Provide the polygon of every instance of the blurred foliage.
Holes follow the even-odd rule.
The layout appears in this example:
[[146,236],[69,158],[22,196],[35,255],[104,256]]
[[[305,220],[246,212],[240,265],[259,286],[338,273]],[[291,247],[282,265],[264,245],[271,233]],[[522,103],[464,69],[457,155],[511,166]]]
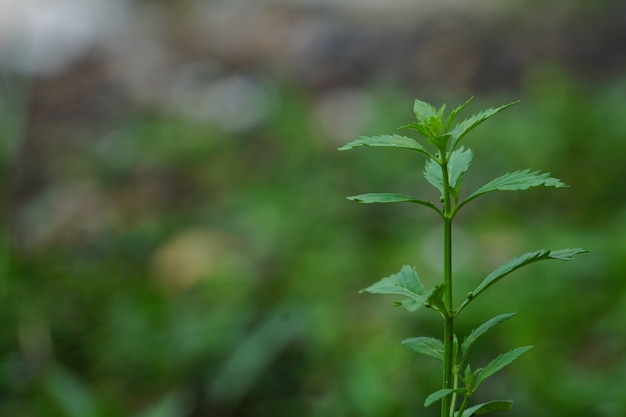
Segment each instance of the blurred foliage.
[[[118,416],[165,417],[192,416],[413,416],[439,379],[437,366],[403,348],[396,340],[420,334],[439,334],[436,322],[423,315],[408,317],[385,301],[356,292],[405,263],[416,264],[427,286],[440,271],[434,254],[441,237],[429,212],[409,206],[358,206],[344,197],[371,190],[426,195],[431,193],[420,177],[424,161],[406,153],[338,153],[335,148],[361,134],[384,132],[411,121],[411,104],[417,92],[378,86],[341,91],[349,106],[326,108],[339,98],[285,84],[274,85],[267,118],[243,131],[229,130],[171,113],[142,110],[88,141],[61,145],[49,156],[49,178],[34,196],[15,208],[10,221],[21,226],[5,237],[7,272],[2,278],[0,345],[0,415],[61,417]],[[537,348],[483,389],[486,397],[515,391],[513,416],[544,415],[577,417],[626,415],[626,400],[621,391],[626,381],[626,283],[622,278],[626,272],[626,196],[623,155],[626,150],[626,77],[614,77],[592,86],[555,66],[536,67],[524,82],[521,97],[505,94],[477,97],[469,111],[521,99],[523,103],[480,127],[471,144],[480,163],[466,177],[468,192],[498,174],[526,167],[549,171],[572,187],[564,190],[532,191],[520,196],[503,193],[484,198],[482,210],[469,210],[460,217],[454,268],[470,289],[490,270],[515,255],[542,247],[585,246],[595,252],[569,265],[540,265],[511,277],[475,312],[476,322],[459,323],[459,331],[468,331],[497,312],[512,310],[520,313],[475,350],[485,359],[519,344],[535,344]],[[4,165],[14,164],[16,148],[9,144],[22,122],[20,112],[6,112],[0,131]],[[466,97],[444,98],[453,105]]]

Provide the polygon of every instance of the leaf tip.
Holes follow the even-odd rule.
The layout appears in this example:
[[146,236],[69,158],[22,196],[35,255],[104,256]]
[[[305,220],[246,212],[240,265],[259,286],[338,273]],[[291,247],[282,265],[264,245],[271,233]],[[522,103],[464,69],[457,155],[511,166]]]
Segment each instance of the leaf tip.
[[350,196],[346,197],[347,200],[354,201],[358,203],[363,203],[363,200],[358,196]]

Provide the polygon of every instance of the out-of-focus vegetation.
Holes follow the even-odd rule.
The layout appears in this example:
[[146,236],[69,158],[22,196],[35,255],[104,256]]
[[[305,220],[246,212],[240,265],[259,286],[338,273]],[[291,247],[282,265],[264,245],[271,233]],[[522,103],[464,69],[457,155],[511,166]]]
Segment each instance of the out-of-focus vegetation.
[[[128,55],[105,65],[93,56],[53,75],[27,77],[13,72],[5,73],[0,133],[7,194],[0,313],[0,416],[123,416],[162,417],[197,416],[409,416],[421,412],[425,395],[437,389],[440,371],[396,342],[418,334],[439,334],[438,323],[388,308],[391,301],[356,294],[374,279],[395,271],[400,263],[416,264],[426,285],[436,281],[441,233],[430,214],[409,206],[357,207],[344,196],[370,191],[431,193],[421,179],[422,160],[390,150],[388,156],[338,153],[335,148],[361,134],[387,132],[410,121],[413,98],[457,104],[475,90],[477,97],[469,111],[522,99],[521,104],[479,127],[472,141],[477,165],[465,180],[468,192],[498,174],[526,167],[549,171],[572,187],[558,192],[531,191],[533,198],[504,194],[485,197],[481,211],[466,210],[457,223],[455,268],[460,278],[459,295],[474,287],[487,272],[516,254],[542,247],[584,246],[595,251],[572,264],[538,265],[509,278],[509,285],[491,292],[482,307],[471,306],[476,323],[457,323],[461,332],[504,310],[520,313],[477,349],[488,359],[511,346],[534,343],[535,349],[483,389],[487,398],[514,391],[516,403],[511,416],[613,417],[626,414],[626,280],[626,194],[623,156],[626,151],[626,69],[619,57],[606,57],[606,72],[569,50],[552,60],[537,51],[560,50],[556,30],[548,40],[500,28],[501,37],[535,48],[501,51],[480,35],[482,26],[465,26],[460,34],[453,23],[449,38],[415,49],[426,54],[407,63],[403,47],[390,51],[384,37],[373,36],[378,53],[389,52],[387,64],[371,69],[377,55],[363,61],[368,43],[349,36],[323,37],[316,51],[326,58],[283,74],[280,59],[261,65],[259,56],[246,61],[241,49],[222,56],[226,38],[203,49],[200,40],[179,52],[192,59],[167,92],[154,74],[171,74],[164,62],[116,83],[102,73],[122,71]],[[595,51],[591,21],[602,35],[611,31],[586,10],[588,19],[564,20],[586,31],[578,52]],[[457,62],[437,54],[438,45],[451,45],[455,39],[486,48]],[[326,27],[289,9],[282,18],[303,20],[310,36],[335,28],[332,12]],[[498,66],[497,57],[508,56],[519,73]],[[613,20],[623,19],[624,8],[608,2]],[[204,53],[226,63],[216,68],[202,63]],[[172,16],[172,42],[185,39]],[[445,88],[445,78],[434,81],[439,70],[454,81]],[[490,83],[488,68],[504,69]],[[470,66],[452,72],[453,64]]]

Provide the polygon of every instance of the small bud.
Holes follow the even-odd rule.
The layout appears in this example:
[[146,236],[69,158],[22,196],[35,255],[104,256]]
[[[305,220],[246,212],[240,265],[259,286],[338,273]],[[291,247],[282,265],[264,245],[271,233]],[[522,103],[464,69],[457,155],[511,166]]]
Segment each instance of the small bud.
[[471,291],[467,293],[467,297],[468,299],[472,299],[474,296],[473,291],[472,293]]
[[442,196],[440,196],[439,200],[442,204],[443,203],[445,202],[445,198]]
[[425,303],[423,304],[425,308],[431,308],[431,306],[432,306],[430,302],[426,301],[427,302],[423,302]]

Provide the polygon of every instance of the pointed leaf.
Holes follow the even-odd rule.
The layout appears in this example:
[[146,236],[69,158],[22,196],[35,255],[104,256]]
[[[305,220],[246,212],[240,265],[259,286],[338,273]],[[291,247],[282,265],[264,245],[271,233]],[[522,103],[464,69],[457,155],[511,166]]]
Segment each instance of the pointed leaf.
[[376,203],[387,203],[410,202],[426,206],[431,208],[440,213],[440,211],[432,202],[419,199],[401,194],[393,193],[367,193],[369,194],[364,194],[346,197],[350,200],[365,204]]
[[466,102],[459,106],[454,109],[453,110],[449,116],[446,123],[446,127],[445,129],[447,132],[459,113],[473,100],[473,97],[470,97]]
[[461,346],[464,357],[465,357],[477,339],[493,327],[502,322],[514,316],[517,313],[509,313],[496,316],[489,320],[484,323],[477,328],[472,331],[463,341]]
[[414,268],[404,264],[400,272],[389,276],[382,279],[378,282],[360,291],[370,293],[400,295],[406,296],[408,300],[399,302],[396,304],[403,306],[409,311],[413,311],[420,307],[428,298],[433,290],[426,292],[420,279]]
[[[466,409],[460,417],[470,417],[484,414],[492,412],[505,411],[510,410],[512,407],[513,401],[509,400],[496,400],[476,405],[470,408]],[[457,412],[454,417],[459,417]]]
[[445,104],[438,110],[430,104],[420,100],[415,100],[414,107],[414,111],[417,121],[416,123],[413,123],[403,127],[415,130],[423,136],[427,138],[430,142],[440,148],[447,139],[447,136],[442,136],[443,126],[443,113],[445,109]]
[[538,171],[531,172],[529,168],[505,174],[489,182],[470,195],[462,204],[463,205],[472,200],[484,194],[499,190],[505,191],[516,190],[525,190],[531,187],[542,186],[561,188],[568,186],[558,179],[550,177],[550,173],[542,173]]
[[518,103],[518,101],[495,108],[490,108],[472,116],[472,117],[466,119],[459,123],[449,132],[451,139],[451,149],[455,149],[462,138],[468,133],[480,124],[499,112]]
[[493,360],[478,373],[476,382],[474,387],[477,387],[488,378],[511,363],[524,353],[534,347],[532,346],[523,346],[511,350],[506,353],[500,355]]
[[456,388],[458,389],[441,389],[437,391],[430,394],[426,399],[424,405],[424,407],[428,407],[433,404],[451,394],[455,392],[462,392],[465,390],[461,388]]
[[445,284],[439,284],[431,289],[427,295],[426,302],[430,303],[432,306],[436,306],[442,312],[446,310],[443,300],[444,295],[446,286]]
[[438,339],[433,338],[429,337],[416,337],[403,340],[402,343],[404,345],[412,351],[426,355],[441,361],[444,362],[444,346],[443,342]]
[[475,373],[472,371],[471,366],[472,365],[468,364],[465,369],[464,376],[462,379],[466,386],[470,396],[473,394],[473,389],[475,382],[477,374],[479,373],[481,369],[480,369]]
[[487,276],[477,288],[471,294],[473,296],[467,300],[473,299],[487,288],[510,273],[526,265],[543,260],[554,259],[567,261],[572,259],[575,255],[588,252],[588,250],[577,248],[569,248],[558,250],[549,250],[543,249],[533,252],[529,252],[524,254],[519,257],[515,257],[505,264],[502,265]]
[[395,135],[364,136],[343,146],[338,149],[343,151],[365,146],[378,147],[388,147],[403,148],[417,151],[430,157],[432,156],[423,146],[413,139],[405,136],[393,134]]

